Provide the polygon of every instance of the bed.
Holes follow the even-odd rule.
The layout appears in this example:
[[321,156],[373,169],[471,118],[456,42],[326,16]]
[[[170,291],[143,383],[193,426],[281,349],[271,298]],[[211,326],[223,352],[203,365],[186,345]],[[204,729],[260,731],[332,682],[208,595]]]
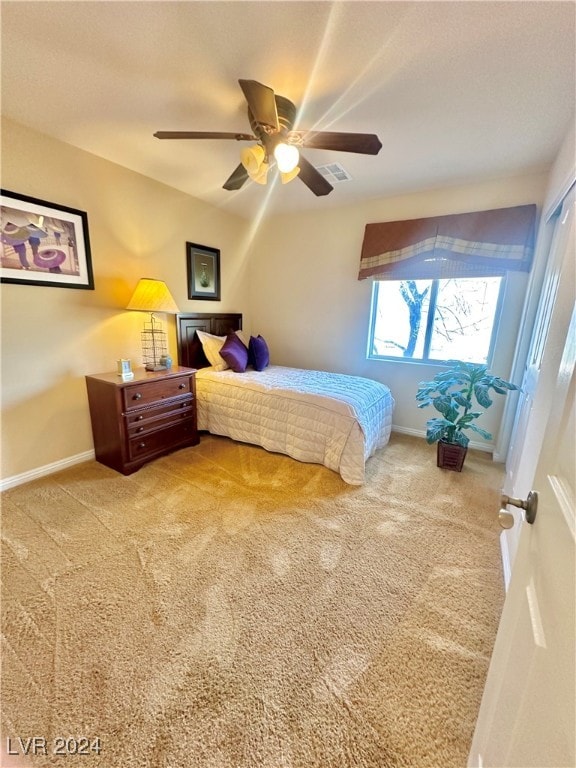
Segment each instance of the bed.
[[347,484],[360,485],[364,482],[366,460],[389,442],[394,401],[388,387],[381,383],[364,377],[270,365],[260,372],[248,367],[243,373],[236,373],[229,368],[221,371],[209,363],[197,331],[217,336],[226,336],[242,329],[242,315],[235,313],[215,314],[193,313],[177,315],[178,356],[180,365],[197,369],[196,380],[198,429],[260,446],[269,451],[282,453],[300,461],[321,464],[338,473]]

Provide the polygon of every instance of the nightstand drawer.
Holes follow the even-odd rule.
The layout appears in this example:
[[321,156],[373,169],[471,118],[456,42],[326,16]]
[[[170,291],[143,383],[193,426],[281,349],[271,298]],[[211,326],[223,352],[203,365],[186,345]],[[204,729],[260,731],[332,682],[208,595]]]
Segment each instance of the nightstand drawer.
[[181,376],[143,382],[132,384],[123,388],[122,392],[124,409],[127,411],[160,401],[166,399],[186,395],[192,392],[191,376]]
[[161,409],[153,409],[152,415],[147,415],[139,420],[134,420],[128,426],[128,436],[130,439],[138,436],[146,435],[159,429],[162,429],[173,424],[177,424],[193,416],[193,400],[189,399],[185,402],[180,404],[176,407]]
[[190,394],[181,399],[164,402],[159,405],[154,405],[127,412],[125,418],[128,429],[131,430],[136,426],[142,426],[146,424],[157,420],[169,414],[176,413],[190,412],[194,406],[194,397]]
[[129,461],[135,461],[168,449],[172,449],[180,443],[189,442],[196,436],[196,430],[194,421],[191,417],[180,423],[158,431],[154,431],[144,436],[140,436],[129,439],[128,446]]

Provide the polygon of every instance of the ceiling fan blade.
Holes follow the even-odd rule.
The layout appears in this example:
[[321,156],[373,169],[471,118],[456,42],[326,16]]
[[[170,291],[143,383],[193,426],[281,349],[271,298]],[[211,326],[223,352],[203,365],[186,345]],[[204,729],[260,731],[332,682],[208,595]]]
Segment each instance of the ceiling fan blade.
[[271,88],[253,80],[247,80],[239,79],[239,83],[242,89],[253,117],[257,122],[274,130],[275,132],[279,130],[278,116],[274,92]]
[[257,141],[256,137],[252,135],[239,133],[213,132],[178,131],[159,131],[153,134],[156,138],[163,139],[233,139],[239,141]]
[[247,172],[243,165],[240,163],[234,171],[226,181],[223,186],[224,189],[232,191],[240,189],[249,177]]
[[301,155],[299,161],[300,172],[298,176],[311,191],[317,196],[323,196],[329,194],[333,189],[332,185],[321,175],[314,166]]
[[310,148],[359,153],[363,154],[376,155],[381,150],[382,145],[379,139],[376,135],[372,134],[337,132],[291,131],[289,137],[297,140],[304,148]]

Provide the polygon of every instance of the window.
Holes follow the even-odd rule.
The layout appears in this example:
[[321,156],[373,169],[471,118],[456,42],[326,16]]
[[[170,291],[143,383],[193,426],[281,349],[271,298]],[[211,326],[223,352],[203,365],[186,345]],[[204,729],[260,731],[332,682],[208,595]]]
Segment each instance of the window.
[[388,281],[374,281],[368,355],[372,359],[400,358],[423,361],[444,361],[453,359],[484,364],[490,364],[504,277],[482,277]]

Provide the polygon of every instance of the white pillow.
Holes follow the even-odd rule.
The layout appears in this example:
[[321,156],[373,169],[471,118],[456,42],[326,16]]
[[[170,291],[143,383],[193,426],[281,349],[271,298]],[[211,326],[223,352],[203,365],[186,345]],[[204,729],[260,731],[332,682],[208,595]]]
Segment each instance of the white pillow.
[[226,340],[226,336],[218,336],[197,330],[196,332],[202,344],[203,350],[206,357],[215,370],[224,370],[229,367],[220,354],[220,350]]

